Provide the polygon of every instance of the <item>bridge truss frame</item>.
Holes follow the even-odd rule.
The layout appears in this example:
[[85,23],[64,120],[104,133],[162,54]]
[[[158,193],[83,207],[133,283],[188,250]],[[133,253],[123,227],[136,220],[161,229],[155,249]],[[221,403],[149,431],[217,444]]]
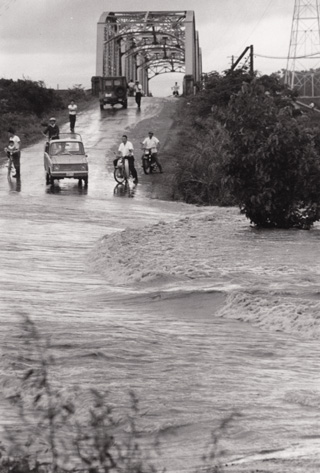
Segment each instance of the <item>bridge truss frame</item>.
[[184,93],[188,95],[195,92],[196,86],[200,83],[202,72],[202,63],[201,50],[199,46],[199,36],[195,26],[195,16],[193,11],[124,11],[122,12],[104,12],[98,21],[97,28],[96,76],[126,76],[127,80],[139,80],[146,94],[149,94],[149,80],[161,74],[175,72],[184,73]]

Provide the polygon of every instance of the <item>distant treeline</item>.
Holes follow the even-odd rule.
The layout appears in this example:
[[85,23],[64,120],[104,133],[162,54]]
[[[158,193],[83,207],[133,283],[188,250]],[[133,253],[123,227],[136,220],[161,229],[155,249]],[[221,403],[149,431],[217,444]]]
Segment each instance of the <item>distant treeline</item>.
[[72,97],[75,101],[86,100],[86,93],[81,85],[77,85],[72,88],[62,92],[46,87],[44,82],[25,79],[11,80],[13,79],[0,79],[0,145],[1,151],[7,143],[8,138],[7,133],[8,127],[13,127],[22,140],[22,145],[24,146],[41,138],[41,123],[50,117],[50,115],[60,113],[67,108],[68,104]]

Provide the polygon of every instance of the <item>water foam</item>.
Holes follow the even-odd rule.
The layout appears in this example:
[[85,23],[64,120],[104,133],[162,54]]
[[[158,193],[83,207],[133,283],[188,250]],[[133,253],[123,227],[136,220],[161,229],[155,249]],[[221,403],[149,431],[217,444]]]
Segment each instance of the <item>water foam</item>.
[[250,293],[246,292],[236,292],[229,294],[225,305],[219,313],[221,317],[234,319],[251,323],[264,329],[281,331],[309,338],[318,338],[320,335],[320,301],[301,298],[291,296],[279,295],[267,293],[263,294]]

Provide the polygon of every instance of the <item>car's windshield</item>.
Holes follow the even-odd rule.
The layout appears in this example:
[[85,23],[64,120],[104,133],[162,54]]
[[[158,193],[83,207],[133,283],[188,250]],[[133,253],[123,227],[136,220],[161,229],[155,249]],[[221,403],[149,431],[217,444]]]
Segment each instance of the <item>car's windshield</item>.
[[73,154],[84,154],[84,150],[83,145],[81,142],[55,142],[50,144],[50,155],[64,155]]

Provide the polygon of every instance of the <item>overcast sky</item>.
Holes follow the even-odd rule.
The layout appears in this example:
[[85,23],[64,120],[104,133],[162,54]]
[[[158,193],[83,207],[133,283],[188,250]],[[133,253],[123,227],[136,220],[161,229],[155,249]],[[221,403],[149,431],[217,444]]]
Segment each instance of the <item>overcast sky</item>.
[[[269,74],[286,67],[286,58],[288,54],[294,5],[294,0],[97,0],[0,0],[0,53],[1,77],[16,79],[25,77],[34,80],[43,80],[48,87],[70,88],[77,83],[89,88],[91,84],[91,78],[95,73],[97,23],[101,14],[106,11],[195,10],[196,30],[198,29],[203,60],[203,72],[209,72],[215,70],[220,72],[230,67],[232,56],[236,57],[248,46],[252,44],[256,53],[254,69]],[[155,92],[162,90],[164,95],[169,94],[174,80],[182,81],[182,75],[172,77],[167,73],[150,82],[150,89],[157,95],[163,95]],[[281,57],[284,59],[271,59],[263,58],[257,55]]]

